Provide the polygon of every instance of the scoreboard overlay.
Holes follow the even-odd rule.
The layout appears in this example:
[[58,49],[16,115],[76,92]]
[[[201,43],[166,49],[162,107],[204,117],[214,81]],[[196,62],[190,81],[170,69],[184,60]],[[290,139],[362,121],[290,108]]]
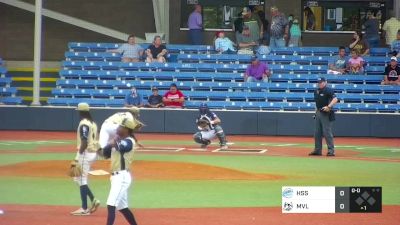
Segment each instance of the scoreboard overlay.
[[382,187],[346,187],[324,186],[282,186],[282,213],[382,213]]

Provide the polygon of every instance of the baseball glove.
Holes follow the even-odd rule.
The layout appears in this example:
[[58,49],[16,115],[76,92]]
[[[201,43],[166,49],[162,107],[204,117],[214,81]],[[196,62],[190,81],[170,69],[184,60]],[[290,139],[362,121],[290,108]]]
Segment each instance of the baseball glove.
[[197,122],[198,127],[204,129],[204,128],[208,128],[210,124],[210,121],[203,119],[199,119]]
[[73,177],[78,177],[82,176],[82,169],[80,165],[75,161],[72,161],[70,165],[69,171],[68,172],[68,176]]

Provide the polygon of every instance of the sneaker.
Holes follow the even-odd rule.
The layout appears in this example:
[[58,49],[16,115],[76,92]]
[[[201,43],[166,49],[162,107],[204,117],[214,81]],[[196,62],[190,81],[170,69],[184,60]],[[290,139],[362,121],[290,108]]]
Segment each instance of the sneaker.
[[91,206],[90,211],[90,213],[93,213],[97,210],[100,205],[100,200],[96,199],[94,199]]
[[314,151],[310,153],[309,152],[309,156],[320,156],[323,154],[319,153],[318,153]]
[[71,215],[78,216],[85,216],[90,215],[90,210],[87,209],[85,210],[81,208],[75,211],[71,212]]
[[327,156],[330,157],[335,156],[335,154],[333,153],[327,153]]

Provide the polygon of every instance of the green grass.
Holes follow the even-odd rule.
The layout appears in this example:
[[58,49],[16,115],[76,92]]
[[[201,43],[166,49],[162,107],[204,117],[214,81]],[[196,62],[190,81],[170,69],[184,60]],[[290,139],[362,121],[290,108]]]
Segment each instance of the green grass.
[[[283,175],[287,179],[277,180],[141,180],[135,180],[133,187],[130,191],[130,205],[136,208],[169,208],[214,207],[250,207],[279,206],[281,202],[281,186],[288,186],[383,186],[383,203],[387,205],[400,205],[400,188],[399,184],[400,176],[400,163],[393,162],[356,160],[317,158],[282,157],[265,155],[227,155],[215,154],[211,155],[165,154],[153,154],[137,153],[135,160],[182,162],[189,162],[228,168],[246,172]],[[16,177],[10,175],[9,177],[0,177],[0,204],[38,204],[61,205],[79,205],[79,196],[78,187],[68,178],[50,178]],[[71,153],[28,153],[20,154],[0,153],[0,165],[5,165],[28,161],[57,160],[71,160],[74,156],[74,149],[71,149]],[[109,191],[109,179],[90,179],[90,186],[98,198],[105,202]],[[389,147],[373,147],[363,146],[362,153],[369,157],[390,157],[397,158],[400,153],[383,150]],[[39,147],[49,145],[54,147],[55,143],[46,143],[34,142],[26,144],[7,142],[3,142],[11,145],[0,145],[0,150],[14,149],[22,150],[35,149]],[[146,145],[193,144],[192,142],[163,141],[162,143],[156,142],[144,141]],[[260,143],[243,142],[239,145],[248,146],[260,146]],[[71,145],[73,141],[65,141],[62,145],[66,144]],[[280,143],[263,143],[268,146]],[[308,146],[300,143],[299,146]],[[346,147],[341,147],[346,151]]]

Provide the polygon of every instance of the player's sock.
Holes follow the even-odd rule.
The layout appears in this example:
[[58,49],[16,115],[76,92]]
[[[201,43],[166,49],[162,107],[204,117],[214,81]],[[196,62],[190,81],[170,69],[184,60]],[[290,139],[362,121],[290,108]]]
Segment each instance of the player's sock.
[[115,220],[115,211],[116,207],[114,206],[107,205],[108,214],[107,219],[107,225],[113,225]]
[[87,189],[84,187],[87,185],[84,185],[80,186],[80,194],[82,205],[82,209],[86,210],[87,208]]
[[130,225],[137,225],[135,218],[133,214],[129,208],[126,208],[119,211],[124,215],[124,216],[126,220],[127,220]]
[[92,203],[94,200],[94,196],[90,189],[88,185],[83,185],[86,186],[87,192],[87,194],[91,201]]

